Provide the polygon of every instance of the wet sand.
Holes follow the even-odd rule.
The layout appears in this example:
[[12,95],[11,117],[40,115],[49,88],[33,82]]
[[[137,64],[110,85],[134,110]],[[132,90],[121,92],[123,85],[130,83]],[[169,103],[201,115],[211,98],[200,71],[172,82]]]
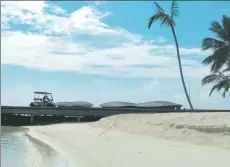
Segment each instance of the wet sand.
[[5,126],[1,126],[1,132],[8,133],[13,133],[20,132],[18,133],[24,132],[28,132],[29,128],[23,127],[19,127]]

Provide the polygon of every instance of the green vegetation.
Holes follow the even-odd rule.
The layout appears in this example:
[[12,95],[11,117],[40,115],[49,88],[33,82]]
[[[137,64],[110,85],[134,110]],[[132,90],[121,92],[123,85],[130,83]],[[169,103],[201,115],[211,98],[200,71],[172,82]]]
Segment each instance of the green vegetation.
[[223,90],[222,96],[225,97],[226,93],[229,91],[230,87],[230,75],[227,76],[221,72],[217,73],[219,74],[211,74],[203,78],[202,82],[202,86],[203,85],[211,83],[214,83],[214,85],[211,90],[209,95],[210,97],[212,93],[215,89],[216,90],[218,91]]
[[214,85],[211,90],[209,95],[211,96],[212,92],[215,90],[219,91],[223,90],[222,96],[225,97],[226,93],[229,91],[230,87],[230,73],[229,75],[230,69],[230,17],[224,16],[222,18],[222,25],[216,21],[211,22],[211,27],[208,29],[211,31],[216,35],[216,39],[212,38],[207,38],[203,39],[202,45],[202,49],[205,50],[209,50],[211,49],[213,51],[211,55],[204,59],[203,64],[205,65],[209,65],[211,74],[203,78],[202,83],[202,85],[213,83]]
[[174,18],[179,16],[179,12],[178,7],[175,1],[173,0],[171,7],[171,14],[169,15],[165,13],[165,12],[158,3],[154,2],[156,8],[156,12],[151,18],[150,16],[148,27],[150,29],[153,22],[158,21],[162,22],[161,23],[161,27],[163,25],[165,25],[171,28],[171,32],[172,31],[176,46],[177,56],[179,66],[180,74],[184,90],[185,94],[189,104],[190,108],[193,109],[193,107],[189,96],[186,87],[184,79],[182,67],[180,55],[179,49],[179,45],[178,43],[176,34],[175,29],[176,24],[175,23]]

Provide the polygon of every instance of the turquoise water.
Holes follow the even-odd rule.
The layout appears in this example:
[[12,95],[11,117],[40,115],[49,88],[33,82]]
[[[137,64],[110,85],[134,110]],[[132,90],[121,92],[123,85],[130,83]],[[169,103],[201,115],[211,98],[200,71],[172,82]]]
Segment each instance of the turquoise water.
[[28,152],[25,140],[27,139],[25,136],[17,134],[11,133],[3,133],[5,132],[1,133],[1,167],[26,167],[26,163],[25,160],[27,156],[27,152]]
[[60,154],[48,146],[41,143],[28,138],[25,134],[26,133],[25,129],[20,129],[16,130],[16,131],[9,128],[4,128],[4,130],[1,134],[1,167],[68,167],[68,163],[64,158],[60,156]]

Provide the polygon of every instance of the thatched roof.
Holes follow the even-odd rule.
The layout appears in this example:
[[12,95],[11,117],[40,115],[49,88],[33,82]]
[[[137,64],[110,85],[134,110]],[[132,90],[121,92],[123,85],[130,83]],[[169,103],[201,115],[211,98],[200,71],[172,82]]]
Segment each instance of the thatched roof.
[[89,108],[93,106],[93,104],[88,102],[82,101],[77,101],[73,102],[60,102],[54,103],[57,105],[55,106],[64,107],[84,107]]
[[182,105],[171,102],[165,101],[149,101],[151,102],[139,103],[135,105],[138,107],[155,107],[170,106],[181,107]]
[[119,101],[115,102],[107,102],[99,105],[102,107],[135,107],[135,103],[124,102],[120,102]]

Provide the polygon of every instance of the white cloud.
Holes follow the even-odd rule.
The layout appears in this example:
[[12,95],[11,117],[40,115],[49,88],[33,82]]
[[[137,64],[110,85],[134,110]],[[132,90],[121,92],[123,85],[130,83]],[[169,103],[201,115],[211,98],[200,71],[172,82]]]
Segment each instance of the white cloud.
[[65,10],[63,8],[56,6],[52,6],[51,9],[54,13],[59,14],[65,14]]
[[[100,74],[108,76],[135,77],[166,77],[175,78],[179,77],[176,56],[174,52],[175,48],[170,45],[161,46],[155,45],[130,44],[126,43],[121,46],[110,48],[99,48],[89,47],[83,43],[75,43],[69,38],[59,37],[55,37],[29,33],[4,31],[2,34],[2,48],[1,52],[3,64],[14,64],[42,70],[59,71],[74,71],[83,73]],[[206,70],[200,63],[195,60],[183,59],[182,63],[184,64],[185,76],[196,77],[200,77],[204,75]],[[191,49],[187,49],[181,54],[188,55],[192,53]],[[172,52],[173,56],[167,54],[167,52]],[[171,75],[173,73],[176,75]]]
[[[2,19],[2,24],[5,25],[10,22],[11,23],[18,23],[30,25],[39,30],[44,31],[45,34],[50,34],[54,33],[61,34],[65,34],[69,35],[71,33],[83,34],[98,35],[110,35],[114,36],[118,35],[129,39],[138,37],[137,35],[129,33],[129,32],[123,29],[117,28],[111,28],[106,24],[101,21],[104,17],[105,18],[111,14],[108,12],[102,13],[98,11],[93,7],[85,6],[75,11],[69,15],[65,13],[65,10],[57,6],[50,6],[42,1],[38,1],[38,2],[34,4],[30,2],[25,2],[21,1],[16,3],[6,1],[2,5],[1,3],[2,15],[1,13]],[[54,12],[59,14],[63,14],[63,16],[58,16],[45,11],[44,9],[50,9]]]
[[[157,100],[167,100],[181,103],[187,107],[187,102],[185,98],[179,77],[178,65],[175,46],[167,43],[166,39],[162,37],[152,37],[148,39],[142,35],[130,32],[122,28],[109,26],[104,20],[111,14],[108,12],[100,12],[94,7],[86,6],[78,9],[71,13],[68,13],[62,8],[43,1],[33,2],[24,1],[16,2],[3,1],[1,4],[1,22],[2,28],[1,45],[1,60],[3,65],[8,64],[18,65],[33,69],[37,69],[45,71],[72,71],[85,74],[97,74],[105,76],[144,78],[152,78],[153,82],[134,88],[125,89],[122,87],[116,87],[112,81],[105,81],[95,82],[93,92],[88,92],[78,89],[74,91],[66,85],[58,89],[53,87],[48,89],[56,95],[56,101],[71,100],[83,100],[90,101],[97,104],[107,101],[118,100],[131,101],[135,102]],[[191,81],[191,91],[192,99],[196,108],[230,108],[226,99],[222,99],[220,94],[215,93],[210,99],[208,96],[209,87],[201,87],[200,82],[200,78],[207,74],[208,70],[195,58],[209,54],[207,52],[203,52],[198,48],[186,48],[180,47],[184,72],[186,79]],[[4,89],[2,93],[3,104],[14,105],[27,105],[31,98],[31,93],[35,90],[34,86],[28,84],[19,86],[8,91]],[[20,30],[15,31],[11,26],[18,23],[30,26],[31,30],[26,31]],[[98,88],[104,89],[106,84],[113,88],[106,91],[100,92]],[[26,98],[15,99],[20,93]]]
[[47,4],[43,1],[4,1],[2,2],[1,3],[1,11],[4,16],[5,14],[12,15],[19,15],[25,11],[29,11],[27,12],[42,14],[45,7],[47,7]]
[[[70,14],[66,14],[59,16],[44,12],[44,8],[58,9],[63,12],[60,7],[53,6],[49,6],[43,2],[39,2],[38,8],[33,11],[28,11],[29,5],[26,3],[18,5],[5,2],[2,7],[4,10],[2,24],[17,23],[29,24],[35,29],[43,30],[43,32],[37,33],[14,31],[3,31],[1,40],[3,46],[1,51],[3,64],[13,64],[42,70],[55,71],[74,71],[82,73],[95,74],[99,74],[109,76],[134,77],[168,77],[173,78],[180,75],[171,75],[172,72],[178,74],[177,61],[175,55],[176,54],[174,45],[158,45],[158,43],[164,43],[167,41],[162,37],[155,37],[151,40],[142,39],[141,35],[132,33],[122,28],[112,28],[101,20],[109,15],[109,13],[101,13],[95,8],[87,6],[81,8]],[[183,59],[182,62],[185,67],[186,76],[195,77],[199,77],[206,72],[198,61],[190,59]],[[181,48],[181,55],[204,54],[197,48]],[[52,32],[59,36],[51,36]],[[156,67],[149,68],[150,65]],[[26,13],[23,11],[27,9]]]

